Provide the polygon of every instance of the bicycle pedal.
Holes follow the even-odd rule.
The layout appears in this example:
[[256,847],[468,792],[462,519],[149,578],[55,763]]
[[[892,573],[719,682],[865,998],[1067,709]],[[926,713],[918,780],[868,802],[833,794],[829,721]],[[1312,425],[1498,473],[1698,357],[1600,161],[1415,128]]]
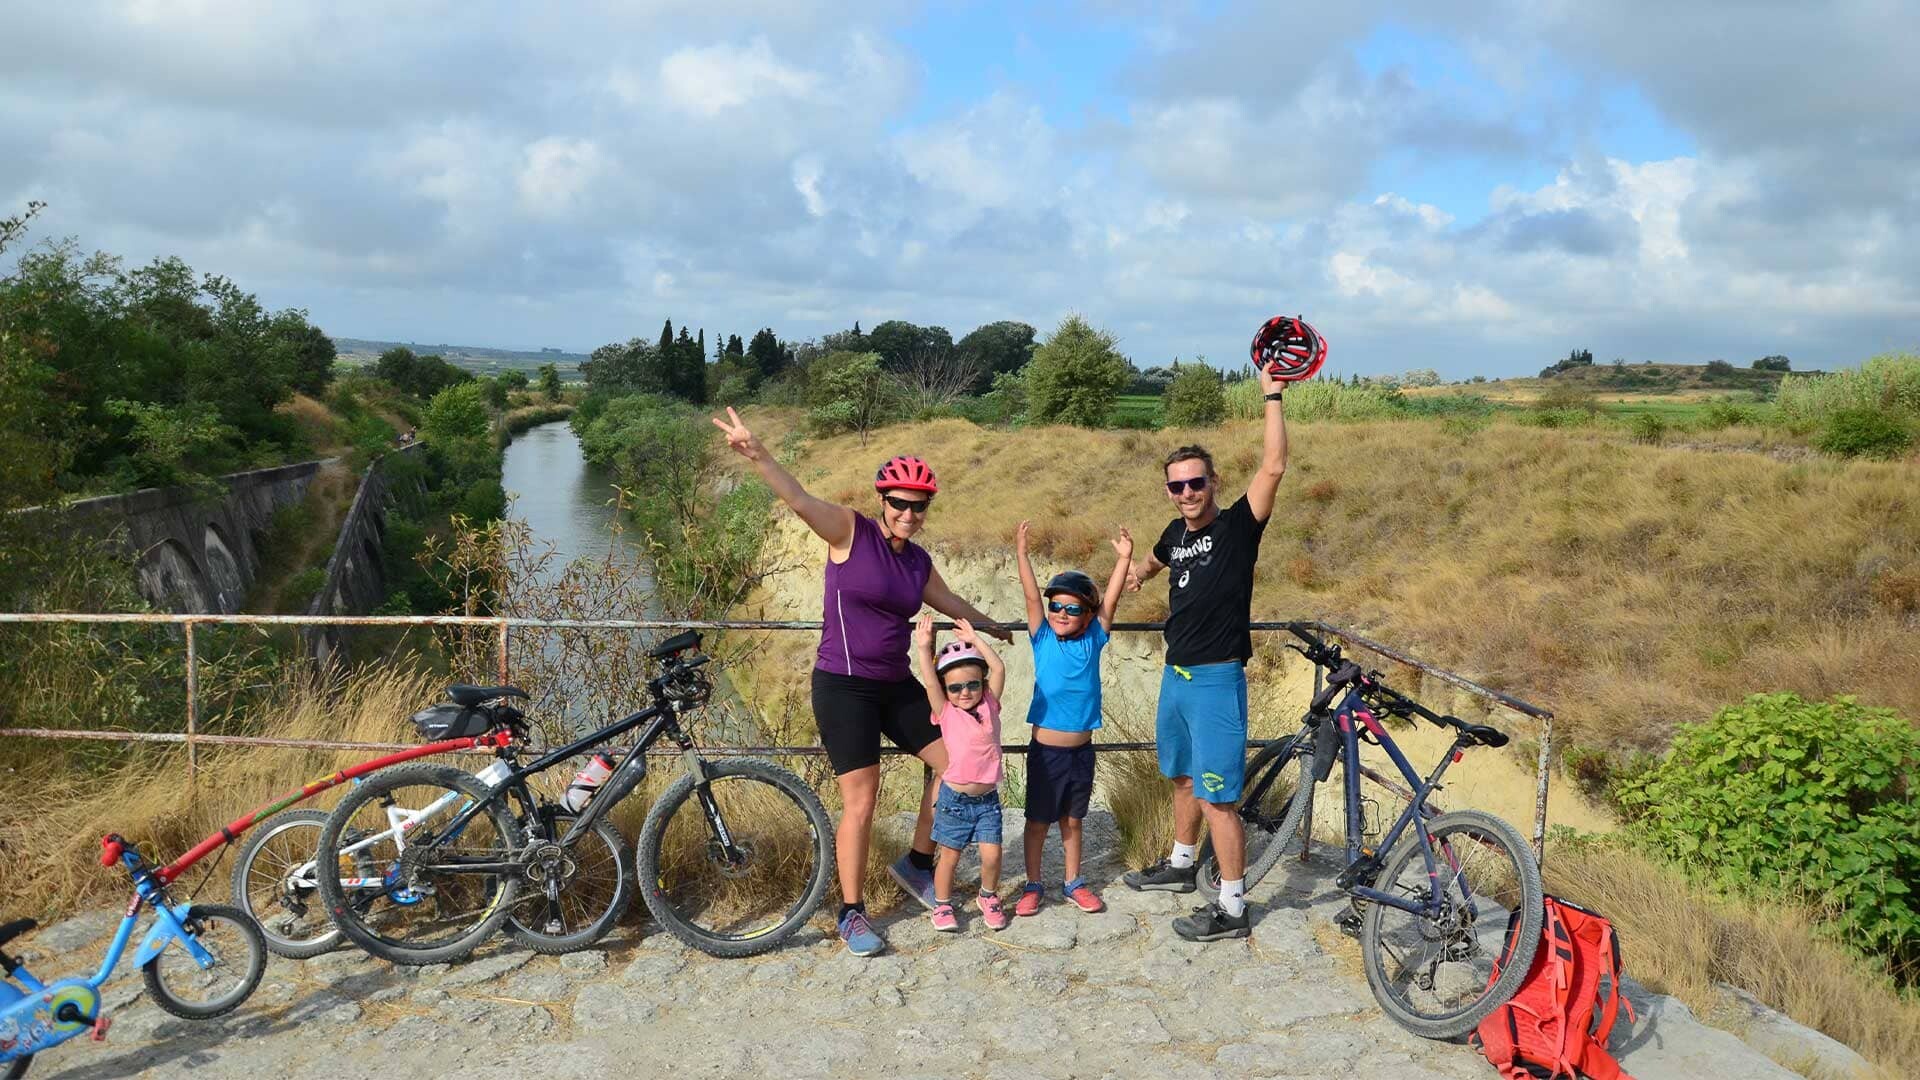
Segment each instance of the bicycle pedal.
[[1356,938],[1360,937],[1360,931],[1363,918],[1360,913],[1348,907],[1334,916],[1334,921],[1339,930],[1347,936]]
[[112,1022],[111,1018],[103,1011],[96,1018],[89,1038],[95,1042],[104,1042]]

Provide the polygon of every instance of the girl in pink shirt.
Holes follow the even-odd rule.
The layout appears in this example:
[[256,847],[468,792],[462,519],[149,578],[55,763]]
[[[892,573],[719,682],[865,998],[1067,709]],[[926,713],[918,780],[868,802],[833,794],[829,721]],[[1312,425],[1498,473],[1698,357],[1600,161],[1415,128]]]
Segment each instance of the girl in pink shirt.
[[931,613],[922,614],[916,626],[913,642],[935,722],[939,725],[948,760],[935,805],[932,833],[938,848],[931,919],[935,930],[953,932],[961,928],[952,899],[954,873],[960,856],[969,843],[978,843],[981,866],[979,908],[984,923],[993,930],[1003,929],[1010,922],[997,894],[1001,860],[1002,816],[997,787],[1002,775],[1000,705],[1005,671],[1003,662],[963,618],[955,621],[955,638],[935,655]]

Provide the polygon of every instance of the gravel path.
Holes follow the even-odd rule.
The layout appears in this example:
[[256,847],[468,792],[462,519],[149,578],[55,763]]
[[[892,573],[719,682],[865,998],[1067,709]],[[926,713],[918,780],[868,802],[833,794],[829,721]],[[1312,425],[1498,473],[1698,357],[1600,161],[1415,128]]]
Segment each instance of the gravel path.
[[[878,920],[893,950],[874,960],[851,957],[829,936],[824,918],[772,954],[739,962],[696,954],[644,922],[622,927],[596,950],[554,959],[490,945],[465,964],[405,970],[344,950],[305,963],[273,960],[258,992],[236,1014],[211,1022],[178,1021],[141,1000],[139,973],[124,971],[107,988],[116,1019],[106,1043],[75,1040],[46,1053],[30,1075],[85,1080],[132,1077],[259,1078],[309,1074],[333,1077],[846,1077],[1167,1078],[1248,1077],[1489,1078],[1493,1071],[1471,1047],[1416,1039],[1383,1018],[1365,986],[1355,945],[1334,930],[1330,865],[1305,865],[1254,892],[1256,928],[1249,941],[1192,945],[1172,935],[1168,922],[1193,902],[1186,896],[1132,893],[1118,883],[1109,821],[1089,820],[1090,880],[1103,883],[1110,910],[1090,916],[1058,901],[997,935],[971,919],[959,935],[936,935],[917,909]],[[1794,1077],[1729,1034],[1699,1025],[1678,1002],[1629,989],[1640,1014],[1622,1063],[1640,1080]],[[116,914],[103,911],[45,930],[27,948],[42,976],[78,967],[75,957],[99,951]],[[1020,867],[1019,814],[1009,810],[1007,866]]]

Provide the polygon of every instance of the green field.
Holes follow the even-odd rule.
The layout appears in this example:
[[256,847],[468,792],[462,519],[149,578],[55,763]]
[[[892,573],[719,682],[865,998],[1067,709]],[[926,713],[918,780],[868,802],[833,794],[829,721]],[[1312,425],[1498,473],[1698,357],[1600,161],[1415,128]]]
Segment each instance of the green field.
[[1114,427],[1157,427],[1161,421],[1161,398],[1156,395],[1122,395],[1115,402],[1109,423]]

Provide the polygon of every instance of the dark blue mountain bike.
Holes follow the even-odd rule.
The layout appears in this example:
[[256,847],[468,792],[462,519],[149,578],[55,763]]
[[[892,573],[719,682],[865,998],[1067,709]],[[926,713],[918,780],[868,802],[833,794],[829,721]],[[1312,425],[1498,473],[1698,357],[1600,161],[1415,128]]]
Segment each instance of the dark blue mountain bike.
[[[1468,748],[1504,746],[1509,738],[1495,728],[1433,713],[1341,656],[1340,650],[1301,628],[1290,628],[1305,644],[1290,646],[1330,673],[1296,733],[1259,749],[1247,768],[1239,811],[1247,833],[1246,887],[1251,890],[1288,852],[1299,852],[1314,811],[1314,787],[1342,763],[1346,860],[1334,883],[1353,899],[1340,923],[1359,936],[1368,983],[1383,1010],[1400,1025],[1427,1038],[1452,1038],[1466,1033],[1512,995],[1531,964],[1543,921],[1543,891],[1537,862],[1521,834],[1504,820],[1478,810],[1437,811],[1426,800]],[[1375,774],[1359,760],[1362,741],[1381,746],[1403,778],[1412,798],[1376,848],[1364,847],[1362,777]],[[1380,721],[1388,716],[1425,720],[1455,732],[1450,749],[1424,778],[1415,771]],[[1218,895],[1220,875],[1209,841],[1200,852],[1199,890],[1210,899]]]

